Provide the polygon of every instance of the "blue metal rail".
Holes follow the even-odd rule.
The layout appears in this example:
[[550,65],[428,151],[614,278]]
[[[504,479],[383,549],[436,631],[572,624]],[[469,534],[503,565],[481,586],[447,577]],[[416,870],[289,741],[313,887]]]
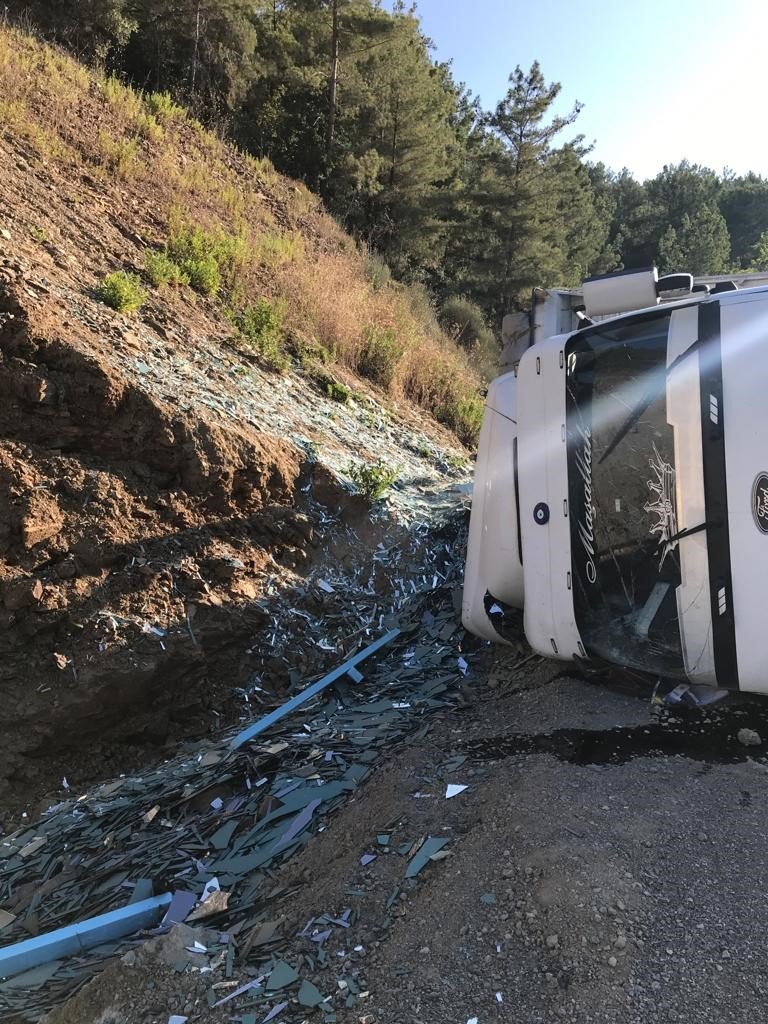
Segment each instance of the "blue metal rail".
[[293,698],[270,713],[256,721],[236,735],[230,742],[230,749],[235,750],[254,737],[259,735],[315,696],[332,683],[347,674],[354,682],[360,682],[363,677],[355,666],[395,639],[402,632],[397,628],[390,631],[370,645],[359,652],[316,682],[312,684]]
[[79,954],[92,947],[130,935],[142,928],[156,924],[160,911],[170,904],[172,897],[169,892],[159,896],[146,899],[71,925],[5,947],[0,949],[0,977],[10,977],[60,958]]

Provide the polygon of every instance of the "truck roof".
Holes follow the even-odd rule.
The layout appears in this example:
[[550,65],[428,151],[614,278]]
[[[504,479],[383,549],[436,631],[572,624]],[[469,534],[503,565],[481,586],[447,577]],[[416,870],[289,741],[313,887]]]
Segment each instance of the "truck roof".
[[[584,290],[580,288],[534,289],[530,325],[530,342],[534,344],[548,337],[574,332],[584,325],[578,316],[584,309]],[[662,306],[677,307],[698,303],[707,299],[711,293],[707,290],[693,291],[663,293],[656,304],[633,306],[605,313],[589,313],[590,321],[601,323],[631,314],[649,312]],[[730,284],[736,287],[733,292],[719,291],[718,296],[721,300],[730,294],[736,295],[745,291],[760,291],[768,288],[768,272],[730,275],[704,275],[692,278],[694,286],[705,286],[713,290],[720,286]],[[612,275],[606,275],[606,281],[610,281]],[[617,282],[623,275],[617,274]]]

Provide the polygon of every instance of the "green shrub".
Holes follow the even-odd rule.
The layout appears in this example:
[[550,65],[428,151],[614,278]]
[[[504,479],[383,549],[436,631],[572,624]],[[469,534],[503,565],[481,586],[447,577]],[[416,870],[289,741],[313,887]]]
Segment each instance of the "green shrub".
[[138,93],[115,77],[110,75],[103,83],[104,93],[108,102],[130,119],[135,119],[141,111],[142,105],[141,97]]
[[453,334],[456,340],[462,347],[471,348],[474,342],[489,335],[494,337],[487,324],[483,311],[476,304],[461,296],[454,296],[446,298],[441,308],[439,317],[440,322],[446,330]]
[[219,291],[221,284],[221,273],[217,262],[214,256],[210,254],[199,258],[185,260],[183,264],[183,271],[187,276],[190,284],[197,291],[208,296],[215,296]]
[[39,244],[45,244],[48,240],[48,235],[46,230],[36,225],[32,225],[29,230],[30,237]]
[[456,393],[445,398],[435,411],[436,418],[454,431],[460,440],[469,447],[474,447],[478,440],[484,412],[484,404],[480,396]]
[[325,388],[326,394],[332,400],[344,404],[348,404],[353,394],[352,390],[342,383],[334,379],[330,378],[326,381]]
[[501,351],[500,344],[495,334],[489,326],[481,309],[468,299],[458,296],[446,298],[440,313],[440,322],[456,343],[468,352],[472,366],[484,381],[490,380],[498,374]]
[[328,366],[333,360],[333,353],[322,344],[314,340],[294,339],[292,343],[292,349],[302,369],[310,370],[318,366]]
[[271,269],[276,269],[286,263],[295,262],[303,255],[304,247],[302,236],[297,232],[284,232],[278,233],[262,232],[257,239],[255,247],[255,256],[258,262]]
[[268,299],[261,299],[254,305],[250,305],[234,315],[233,321],[238,331],[240,342],[258,353],[262,359],[270,368],[283,372],[288,368],[289,360],[283,349],[283,326],[284,308],[281,303],[273,305]]
[[357,363],[357,369],[364,376],[386,389],[391,388],[397,366],[405,348],[399,341],[394,331],[390,329],[382,329],[369,325],[364,331],[364,346],[360,353]]
[[181,265],[188,260],[197,260],[213,253],[215,242],[211,235],[198,226],[184,223],[174,216],[171,223],[167,250],[170,258]]
[[448,453],[445,457],[445,462],[448,468],[457,472],[466,470],[469,466],[468,456],[455,453]]
[[98,296],[105,304],[122,313],[131,313],[137,311],[142,305],[146,298],[146,293],[141,285],[141,281],[138,275],[121,271],[107,275],[102,282],[97,291]]
[[136,119],[136,127],[140,135],[152,142],[159,142],[163,137],[163,129],[157,119],[151,114],[141,112]]
[[365,269],[369,280],[374,290],[379,291],[385,287],[391,280],[391,274],[389,266],[383,257],[376,253],[370,252],[365,259]]
[[189,276],[180,268],[178,264],[169,257],[166,251],[150,251],[145,258],[145,268],[147,276],[153,286],[159,288],[170,284],[178,286],[190,283]]
[[165,92],[152,92],[146,96],[144,101],[146,109],[150,115],[166,120],[185,117],[185,113],[184,109],[175,103],[169,93]]
[[118,177],[124,180],[132,179],[137,173],[140,167],[139,152],[139,144],[136,139],[114,138],[107,132],[101,132],[99,138],[99,144],[105,165]]
[[405,286],[404,292],[408,305],[413,316],[422,329],[429,333],[440,331],[433,295],[423,282],[414,281]]
[[206,295],[215,295],[222,289],[231,297],[240,289],[242,271],[248,259],[248,248],[246,240],[241,235],[228,235],[220,228],[213,232],[207,231],[197,225],[190,225],[183,222],[177,214],[173,216],[167,250],[169,258],[175,262],[188,277],[192,287]]
[[350,464],[347,471],[358,493],[366,500],[371,503],[381,499],[392,485],[397,481],[400,471],[400,467],[390,468],[380,459],[373,463]]

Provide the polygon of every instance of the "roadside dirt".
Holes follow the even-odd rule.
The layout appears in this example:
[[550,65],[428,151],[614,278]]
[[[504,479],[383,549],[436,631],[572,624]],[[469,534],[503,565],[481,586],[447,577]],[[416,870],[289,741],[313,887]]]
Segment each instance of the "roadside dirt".
[[[67,772],[81,783],[146,762],[181,738],[202,736],[231,722],[240,710],[234,691],[255,676],[279,698],[289,677],[282,650],[265,640],[269,595],[297,590],[296,605],[313,610],[304,581],[318,567],[369,559],[382,539],[394,544],[408,526],[402,515],[385,512],[375,520],[326,462],[347,463],[352,452],[370,456],[383,441],[381,424],[366,410],[339,413],[338,440],[328,436],[325,462],[297,439],[297,430],[313,431],[307,417],[323,403],[302,380],[276,378],[248,366],[210,337],[214,326],[200,309],[179,329],[164,299],[158,299],[151,325],[138,326],[72,290],[54,264],[28,253],[0,258],[0,632],[0,686],[4,707],[0,732],[0,807],[13,810],[60,786]],[[418,416],[391,422],[386,430],[396,451],[408,437],[423,448],[430,430]],[[310,674],[329,664],[329,652],[295,644],[290,669]],[[271,400],[273,433],[253,421],[255,409],[268,419]],[[446,481],[445,470],[434,467],[426,488]]]
[[[210,675],[228,677],[231,689],[242,677],[243,667],[230,664],[222,639],[231,633],[253,635],[263,622],[264,612],[250,606],[260,592],[259,576],[303,566],[311,559],[314,526],[295,500],[304,467],[294,446],[252,432],[227,430],[154,401],[98,357],[98,340],[81,325],[62,323],[54,302],[23,309],[12,286],[5,285],[0,381],[5,399],[0,408],[0,686],[4,697],[2,774],[26,786],[36,776],[38,765],[31,761],[18,768],[22,755],[56,755],[73,746],[143,736],[162,745],[173,728],[200,732],[200,716],[221,694],[203,691]],[[194,616],[195,631],[170,632],[189,615]]]
[[[274,881],[288,892],[275,916],[286,942],[280,956],[295,964],[313,948],[303,931],[308,920],[352,908],[349,929],[337,929],[328,943],[330,966],[311,978],[323,993],[330,992],[339,1024],[465,1024],[469,1021],[552,1022],[741,1022],[759,1018],[768,984],[768,958],[762,938],[768,914],[759,896],[768,881],[762,851],[768,831],[765,746],[768,712],[762,704],[750,703],[665,721],[666,743],[657,741],[658,718],[645,695],[610,684],[571,680],[551,663],[504,657],[458,712],[437,714],[427,735],[392,752],[392,759]],[[212,1012],[205,1001],[205,975],[179,975],[169,966],[175,937],[112,965],[105,974],[48,1019],[49,1024],[165,1023],[170,1013],[188,1015],[190,1022],[264,1019],[268,1008],[236,1001]],[[404,876],[410,857],[399,850],[427,836],[448,838],[444,859],[428,863],[411,883]],[[323,1020],[319,1011],[302,1010],[290,989],[275,998],[288,1003],[277,1021]],[[735,735],[742,726],[754,727],[764,740],[758,748],[745,749]],[[449,783],[468,787],[452,799],[444,798]],[[360,992],[348,1009],[349,978]],[[362,867],[360,857],[373,853],[377,859]]]

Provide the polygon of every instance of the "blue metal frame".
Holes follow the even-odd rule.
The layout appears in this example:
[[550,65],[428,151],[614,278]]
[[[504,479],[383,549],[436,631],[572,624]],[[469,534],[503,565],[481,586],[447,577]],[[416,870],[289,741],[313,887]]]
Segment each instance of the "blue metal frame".
[[312,684],[296,696],[243,730],[230,741],[230,749],[237,749],[249,740],[263,732],[309,700],[342,676],[347,675],[355,682],[360,682],[363,677],[354,667],[400,635],[400,629],[395,628],[359,652],[316,682]]
[[103,943],[130,935],[142,928],[156,924],[160,911],[170,904],[172,897],[169,892],[158,896],[143,900],[54,931],[10,945],[0,949],[0,977],[10,977],[61,957],[76,955]]

